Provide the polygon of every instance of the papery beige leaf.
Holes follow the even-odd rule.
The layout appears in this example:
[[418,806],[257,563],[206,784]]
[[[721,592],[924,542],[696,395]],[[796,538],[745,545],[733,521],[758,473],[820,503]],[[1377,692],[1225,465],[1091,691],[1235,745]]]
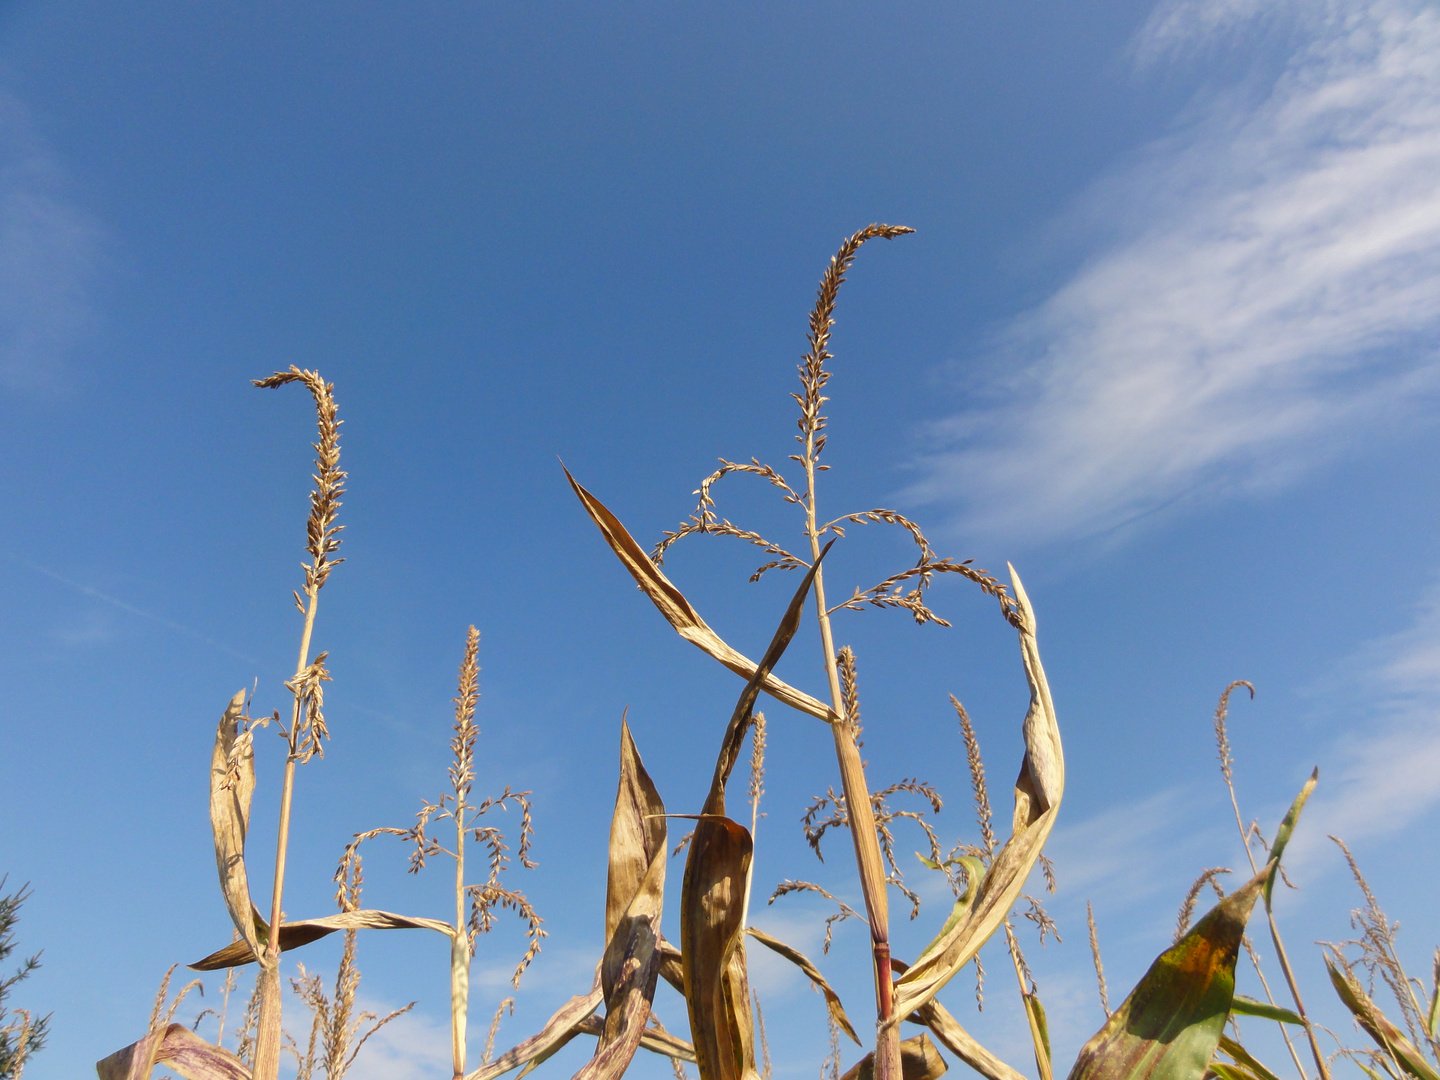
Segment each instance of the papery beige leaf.
[[[654,564],[621,523],[603,504],[577,482],[566,469],[566,475],[585,509],[599,528],[609,546],[659,611],[682,637],[703,650],[742,678],[750,679],[758,666],[723,641],[705,622],[681,593]],[[818,700],[770,675],[765,678],[763,689],[782,702],[828,723],[836,719],[830,708]]]
[[1030,705],[1021,729],[1027,750],[1015,786],[1015,804],[1011,837],[997,853],[968,910],[926,950],[925,954],[896,982],[894,1011],[890,1025],[922,1007],[967,964],[1002,924],[1019,895],[1053,827],[1063,793],[1064,763],[1059,728],[1038,648],[1034,613],[1017,572],[1009,567],[1022,626],[1018,635],[1024,669],[1030,690]]
[[1024,1074],[1005,1063],[974,1039],[938,1000],[933,999],[924,1006],[910,1015],[909,1020],[927,1026],[941,1044],[974,1070],[990,1080],[1026,1080]]
[[639,755],[627,722],[622,720],[620,766],[620,776],[610,833],[606,907],[605,941],[607,952],[616,942],[616,931],[637,896],[643,892],[645,883],[658,859],[662,868],[659,882],[663,887],[663,871],[667,834],[664,804]]
[[761,689],[797,632],[803,615],[804,604],[825,557],[834,543],[832,539],[824,548],[807,571],[786,609],[760,662],[749,676],[733,710],[724,733],[712,778],[712,783],[702,810],[703,815],[725,815],[725,790],[753,716],[753,707]]
[[575,1075],[575,1080],[615,1080],[625,1072],[642,1040],[649,1018],[660,967],[659,939],[667,850],[666,810],[639,756],[627,724],[622,722],[620,782],[611,826],[606,917],[607,943],[600,970],[606,1013],[595,1054]]
[[[690,1063],[696,1062],[694,1050],[690,1043],[667,1032],[663,1032],[653,1028],[646,1028],[642,1034],[639,1043],[640,1047],[670,1058]],[[579,1034],[600,1035],[604,1029],[604,1021],[592,1014],[583,1020],[577,1027]]]
[[838,995],[819,972],[818,968],[802,953],[781,941],[752,926],[745,931],[752,937],[796,965],[821,992],[824,996],[829,1014],[840,1028],[858,1045],[862,1045],[851,1024]]
[[253,745],[248,734],[240,731],[246,694],[242,690],[233,696],[219,722],[212,757],[210,780],[210,813],[218,873],[224,902],[241,937],[240,943],[251,959],[258,958],[263,951],[255,923],[255,910],[250,894],[244,855],[251,803],[255,786],[255,774]]
[[[317,919],[283,923],[280,932],[280,951],[284,952],[313,942],[340,930],[365,929],[429,929],[451,937],[452,929],[448,923],[433,919],[407,916],[376,910],[355,910]],[[255,957],[247,943],[240,940],[188,966],[195,970],[213,970],[244,965],[253,961]],[[268,940],[269,928],[257,914],[258,936],[262,943]]]
[[100,1080],[150,1080],[150,1073],[156,1065],[165,1065],[188,1080],[251,1080],[251,1071],[242,1061],[227,1049],[207,1042],[181,1024],[172,1024],[96,1063],[96,1069]]
[[529,1070],[547,1059],[580,1033],[580,1025],[602,1004],[603,998],[597,971],[596,984],[588,994],[574,996],[552,1015],[540,1032],[518,1044],[491,1062],[466,1075],[465,1080],[492,1080],[522,1066]]
[[659,947],[660,957],[660,976],[683,996],[684,991],[682,955],[679,949],[662,937]]
[[725,816],[725,788],[740,750],[757,695],[799,628],[804,602],[830,544],[826,546],[799,585],[762,658],[748,678],[723,735],[711,785],[688,850],[681,900],[681,960],[684,989],[701,1080],[745,1080],[756,1077],[753,1026],[744,941],[750,883],[752,839],[747,829]]
[[681,900],[681,944],[684,989],[700,1080],[751,1080],[755,1077],[753,1035],[743,941],[745,899],[753,846],[748,829],[723,816],[706,816],[698,820],[688,851]]
[[[900,1042],[901,1073],[903,1080],[934,1080],[948,1071],[948,1067],[926,1035],[923,1033]],[[874,1080],[874,1053],[865,1056],[843,1075],[841,1080]]]

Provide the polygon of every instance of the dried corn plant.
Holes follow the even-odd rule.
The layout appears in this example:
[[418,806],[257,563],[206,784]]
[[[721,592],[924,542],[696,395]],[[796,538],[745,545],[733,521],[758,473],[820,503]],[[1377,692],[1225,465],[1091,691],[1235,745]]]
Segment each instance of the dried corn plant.
[[[869,931],[876,990],[877,1042],[872,1069],[881,1080],[900,1080],[903,1068],[898,1022],[931,1003],[935,994],[1004,923],[1053,825],[1063,789],[1064,770],[1058,727],[1035,641],[1035,619],[1012,568],[1012,589],[970,563],[939,557],[917,524],[890,508],[865,509],[824,521],[819,514],[817,487],[826,442],[825,391],[830,378],[828,349],[838,292],[861,246],[874,238],[892,239],[914,230],[873,224],[845,240],[823,275],[809,323],[807,351],[800,366],[798,453],[791,456],[806,476],[797,489],[772,466],[753,458],[747,463],[726,460],[700,484],[697,510],[646,554],[619,521],[599,500],[570,478],[578,497],[621,562],[679,634],[771,696],[830,725],[842,790],[828,800],[850,831]],[[1022,727],[1027,750],[1017,786],[1014,835],[998,854],[965,914],[949,923],[937,940],[898,981],[892,978],[887,887],[899,878],[893,857],[887,861],[888,820],[867,783],[857,743],[858,723],[848,707],[831,619],[840,612],[873,607],[907,609],[917,623],[949,624],[927,606],[926,590],[944,572],[968,579],[997,601],[1003,616],[1019,634],[1022,657],[1031,692],[1031,706]],[[680,540],[700,534],[736,537],[759,548],[770,558],[751,575],[753,581],[771,570],[809,568],[827,684],[827,702],[789,686],[721,640],[660,570],[667,550]],[[919,551],[915,563],[831,607],[819,561],[827,538],[843,537],[848,526],[874,523],[900,527]],[[712,487],[734,473],[758,476],[799,512],[808,558],[717,515]],[[744,842],[707,809],[691,844],[691,861],[703,832],[728,853],[730,878],[747,876],[749,855]],[[730,1074],[708,1065],[697,1033],[702,1080]],[[744,1032],[734,1036],[741,1066],[748,1068]]]
[[[414,846],[408,871],[418,873],[432,857],[449,857],[454,863],[454,922],[429,924],[450,939],[451,1036],[453,1076],[461,1080],[466,1070],[470,967],[478,936],[493,929],[498,908],[511,910],[525,922],[528,945],[513,974],[512,983],[517,989],[523,973],[540,950],[541,939],[546,936],[541,919],[522,891],[506,887],[503,876],[511,860],[503,831],[482,821],[489,812],[515,807],[521,815],[517,854],[522,867],[535,868],[528,856],[533,837],[529,792],[513,792],[507,787],[501,795],[474,803],[471,798],[474,776],[477,727],[479,633],[473,625],[469,628],[460,670],[448,776],[451,789],[435,802],[424,801],[415,824],[406,829],[383,827],[356,834],[344,853],[335,877],[340,889],[336,896],[347,910],[356,910],[357,902],[348,898],[348,882],[359,874],[359,847],[365,841],[383,835],[395,836]],[[483,882],[466,884],[467,844],[479,845],[485,853],[487,871]],[[445,822],[452,838],[443,839],[439,829]]]
[[[684,814],[669,813],[622,717],[617,791],[609,838],[604,931],[592,985],[561,1006],[535,1034],[497,1055],[493,1043],[509,997],[496,1008],[479,1066],[466,1072],[470,969],[477,941],[507,908],[522,919],[529,944],[512,977],[516,987],[546,932],[524,893],[507,885],[511,848],[489,812],[519,813],[517,859],[532,868],[529,791],[474,800],[479,633],[471,626],[460,666],[447,792],[422,806],[413,825],[355,833],[336,872],[338,914],[284,922],[281,912],[295,768],[324,753],[326,654],[310,655],[319,594],[338,561],[339,427],[332,385],[298,367],[257,382],[261,387],[303,383],[314,398],[318,416],[317,465],[308,521],[304,589],[294,596],[304,620],[288,719],[250,716],[244,691],[232,697],[217,727],[210,772],[210,812],[221,892],[236,932],[230,944],[191,966],[229,971],[217,1016],[220,1031],[213,1045],[172,1019],[189,986],[171,1002],[168,973],[142,1038],[96,1065],[102,1080],[145,1080],[162,1063],[191,1080],[275,1080],[287,1039],[299,1080],[343,1078],[367,1038],[394,1017],[357,1012],[359,929],[430,929],[450,941],[452,1080],[493,1080],[518,1068],[522,1077],[582,1035],[596,1039],[594,1051],[574,1080],[619,1080],[641,1049],[667,1057],[678,1080],[694,1062],[701,1080],[769,1080],[772,1070],[760,1001],[749,983],[746,946],[752,940],[797,966],[824,999],[831,1051],[820,1072],[831,1080],[934,1080],[946,1070],[941,1047],[989,1080],[1022,1080],[1022,1074],[974,1040],[937,996],[964,969],[975,964],[977,1004],[984,1004],[980,947],[1002,934],[1014,969],[1040,1080],[1055,1080],[1048,1020],[1015,927],[1030,924],[1044,943],[1058,928],[1024,884],[1038,866],[1051,893],[1056,877],[1043,852],[1064,794],[1065,768],[1055,709],[1039,653],[1034,610],[1012,566],[1008,585],[973,566],[938,556],[917,524],[890,508],[867,509],[822,522],[816,504],[826,433],[829,342],[838,290],[862,244],[911,230],[875,224],[848,237],[822,276],[800,373],[797,461],[806,479],[794,487],[769,464],[727,462],[700,483],[696,512],[647,553],[604,505],[570,476],[573,489],[613,552],[676,632],[745,680],[720,737],[713,777]],[[1270,841],[1240,814],[1227,726],[1229,700],[1240,681],[1225,689],[1214,717],[1221,771],[1251,870],[1249,881],[1226,896],[1217,866],[1202,872],[1181,902],[1174,940],[1117,1008],[1110,1008],[1094,915],[1087,904],[1089,939],[1106,1022],[1079,1052],[1068,1080],[1278,1080],[1243,1044],[1237,1017],[1257,1017],[1305,1032],[1319,1080],[1330,1078],[1276,924],[1271,901],[1281,859],[1318,778],[1312,774]],[[966,754],[978,837],[944,848],[931,820],[944,804],[931,784],[914,776],[872,789],[861,761],[859,663],[852,649],[835,645],[834,620],[841,612],[899,607],[920,623],[949,624],[931,609],[926,590],[944,573],[957,574],[993,598],[1016,633],[1029,697],[1008,837],[997,828],[978,738],[963,705],[952,697]],[[877,997],[872,1050],[842,1072],[841,1035],[865,1047],[838,994],[809,957],[749,923],[754,847],[766,777],[766,721],[754,708],[762,692],[829,726],[841,783],[813,802],[801,825],[817,857],[832,829],[849,831],[864,911],[853,909],[813,882],[786,879],[769,898],[812,892],[837,905],[825,919],[827,955],[835,926],[852,919],[866,928]],[[1330,946],[1325,958],[1332,985],[1377,1049],[1340,1048],[1375,1079],[1439,1080],[1440,953],[1430,989],[1401,968],[1390,922],[1342,845],[1366,902],[1352,918],[1358,938]],[[752,580],[774,569],[802,571],[802,578],[758,663],[720,639],[661,569],[663,556],[677,541],[702,533],[738,538],[766,552]],[[454,862],[454,920],[420,918],[361,908],[361,844],[386,834],[412,845],[411,872],[444,855]],[[255,732],[274,722],[287,745],[269,920],[251,900],[244,851],[255,784]],[[954,904],[928,944],[910,962],[890,954],[888,891],[893,886],[919,915],[919,895],[906,884],[898,853],[902,827],[923,838],[922,864],[949,883]],[[848,527],[873,523],[899,527],[919,551],[914,564],[827,605],[823,564]],[[799,514],[803,556],[719,516],[711,489],[731,472],[758,476]],[[311,1018],[303,1042],[281,1029],[280,954],[337,932],[346,936],[333,990],[302,967],[291,985]],[[1260,962],[1245,927],[1261,900],[1294,1008],[1277,1004],[1261,972],[1265,1002],[1234,993],[1240,951]],[[778,680],[773,670],[798,632],[812,594],[827,685],[818,697]],[[678,937],[668,941],[661,928],[671,816],[688,819]],[[223,1049],[236,967],[257,964],[255,990],[233,1031],[238,1053]],[[690,1041],[670,1032],[655,1013],[654,997],[662,979],[685,998]],[[726,788],[750,738],[749,827],[729,814]],[[1378,979],[1397,1002],[1402,1025],[1392,1024],[1373,1001]],[[1207,886],[1218,903],[1196,918]],[[485,872],[470,882],[477,844]],[[1311,1079],[1291,1043],[1299,1080]],[[902,1021],[926,1030],[902,1039]]]

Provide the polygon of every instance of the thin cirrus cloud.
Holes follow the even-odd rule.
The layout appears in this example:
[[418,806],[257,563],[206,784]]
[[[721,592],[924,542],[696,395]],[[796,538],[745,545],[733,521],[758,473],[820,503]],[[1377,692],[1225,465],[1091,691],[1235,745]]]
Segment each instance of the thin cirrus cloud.
[[[1335,0],[1296,8],[1281,72],[1257,93],[1253,85],[1210,95],[1177,132],[1151,146],[1097,187],[1086,201],[1089,217],[1110,236],[1058,289],[998,334],[989,358],[1009,375],[991,385],[984,404],[932,425],[911,498],[953,507],[965,531],[1036,541],[1108,531],[1182,498],[1271,486],[1311,466],[1346,441],[1395,422],[1417,398],[1440,387],[1440,34],[1440,12],[1414,0]],[[1136,41],[1135,56],[1141,71],[1185,60],[1186,51],[1236,47],[1258,7],[1243,0],[1162,3]]]
[[33,128],[25,105],[0,90],[0,391],[52,391],[59,385],[66,359],[93,323],[94,312],[89,291],[98,258],[98,231],[93,221],[66,196],[64,172]]

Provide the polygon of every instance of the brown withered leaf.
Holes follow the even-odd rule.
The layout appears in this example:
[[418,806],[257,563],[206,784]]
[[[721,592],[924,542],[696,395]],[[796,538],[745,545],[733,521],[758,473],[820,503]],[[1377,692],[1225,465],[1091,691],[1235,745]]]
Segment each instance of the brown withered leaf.
[[[292,950],[342,930],[363,929],[430,929],[451,937],[452,930],[449,924],[433,919],[406,916],[377,910],[355,910],[317,919],[283,923],[280,929],[280,952]],[[213,970],[244,965],[254,961],[255,956],[247,942],[237,941],[188,966],[195,970]],[[269,928],[257,914],[255,918],[257,935],[262,945],[268,941]]]
[[525,1066],[525,1073],[546,1060],[580,1033],[580,1026],[602,1003],[603,997],[598,970],[595,985],[588,994],[574,996],[552,1015],[540,1032],[518,1044],[491,1062],[466,1075],[465,1080],[493,1080],[514,1069]]
[[818,969],[804,954],[751,925],[746,932],[757,940],[796,965],[823,994],[829,1014],[840,1028],[858,1045],[863,1045],[854,1030],[838,995],[820,973]]
[[679,993],[683,996],[684,992],[682,956],[679,949],[662,937],[659,948],[661,958],[660,967],[660,975]]
[[910,1015],[909,1020],[927,1026],[941,1044],[974,1070],[990,1080],[1026,1080],[1024,1075],[1004,1062],[975,1040],[943,1006],[936,998]]
[[[643,1032],[639,1041],[639,1047],[670,1058],[692,1064],[695,1060],[694,1048],[687,1042],[667,1032],[663,1032],[653,1028],[647,1028]],[[604,1021],[592,1014],[577,1025],[578,1033],[592,1035],[601,1035],[604,1029]]]
[[241,741],[241,720],[246,694],[242,690],[233,696],[219,722],[212,757],[210,780],[210,813],[218,873],[224,902],[242,939],[236,943],[247,952],[250,959],[260,957],[262,949],[254,921],[255,911],[250,894],[244,854],[251,802],[255,786],[255,774],[253,745],[247,736]]
[[1234,988],[1234,971],[1249,915],[1275,865],[1273,861],[1252,880],[1211,909],[1184,938],[1160,955],[1109,1021],[1082,1047],[1068,1080],[1201,1080],[1214,1054],[1230,1011]]
[[628,725],[622,721],[620,782],[611,826],[606,912],[607,944],[600,968],[606,1013],[595,1054],[575,1075],[575,1080],[615,1080],[626,1070],[643,1038],[654,996],[661,960],[659,945],[667,846],[665,808],[634,744]]
[[227,1049],[207,1042],[181,1024],[171,1024],[166,1028],[152,1032],[144,1038],[96,1063],[99,1080],[150,1080],[150,1073],[156,1065],[165,1065],[188,1080],[251,1080],[251,1071],[242,1061]]
[[798,629],[805,600],[823,558],[830,548],[828,544],[806,575],[787,608],[759,665],[749,676],[724,733],[711,785],[688,850],[681,900],[681,961],[684,989],[701,1080],[747,1080],[756,1076],[752,1014],[744,945],[753,840],[744,827],[725,816],[725,787],[739,753],[757,695]]
[[[902,1080],[934,1080],[948,1071],[948,1067],[926,1035],[923,1033],[900,1042]],[[863,1058],[842,1075],[841,1080],[874,1080],[874,1056],[872,1052]]]
[[681,946],[684,989],[700,1080],[755,1080],[753,1036],[743,940],[746,895],[752,854],[752,839],[747,829],[724,816],[703,816],[698,820],[688,851],[681,898]]
[[[586,510],[598,527],[606,541],[640,587],[681,637],[700,648],[735,673],[748,680],[755,673],[757,665],[728,645],[708,626],[683,595],[659,570],[616,517],[566,471],[566,476]],[[771,675],[765,678],[763,689],[779,700],[802,712],[828,722],[835,720],[829,706]]]
[[1030,690],[1030,705],[1021,728],[1027,750],[1015,786],[1015,804],[1011,837],[999,851],[967,910],[925,950],[920,959],[895,983],[895,1005],[891,1024],[919,1009],[965,966],[1003,923],[1019,895],[1053,827],[1063,793],[1064,765],[1060,734],[1049,689],[1037,646],[1035,616],[1018,574],[1010,567],[1021,627],[1018,633],[1023,665]]
[[803,615],[804,604],[822,563],[835,541],[831,539],[808,570],[794,594],[761,660],[749,677],[738,699],[724,733],[710,788],[702,813],[721,815],[725,814],[725,789],[752,719],[752,710],[761,689],[797,632]]

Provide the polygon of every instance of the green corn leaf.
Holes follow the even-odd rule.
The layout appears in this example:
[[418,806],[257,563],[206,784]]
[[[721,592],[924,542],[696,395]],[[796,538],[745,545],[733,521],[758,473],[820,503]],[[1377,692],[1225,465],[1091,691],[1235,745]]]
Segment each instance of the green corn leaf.
[[1304,1026],[1304,1020],[1296,1013],[1291,1010],[1241,995],[1235,995],[1232,1001],[1231,1012],[1236,1014],[1253,1016],[1289,1024]]
[[1275,865],[1271,863],[1246,885],[1220,902],[1180,941],[1159,956],[1122,1005],[1082,1049],[1068,1080],[1201,1080],[1216,1049],[1232,1005],[1235,964],[1250,913]]
[[[1290,807],[1277,832],[1270,854],[1272,860],[1278,863],[1293,833],[1294,828],[1303,809],[1318,781],[1318,767],[1316,767]],[[1263,892],[1265,903],[1268,911],[1271,905],[1276,874],[1267,879]]]

